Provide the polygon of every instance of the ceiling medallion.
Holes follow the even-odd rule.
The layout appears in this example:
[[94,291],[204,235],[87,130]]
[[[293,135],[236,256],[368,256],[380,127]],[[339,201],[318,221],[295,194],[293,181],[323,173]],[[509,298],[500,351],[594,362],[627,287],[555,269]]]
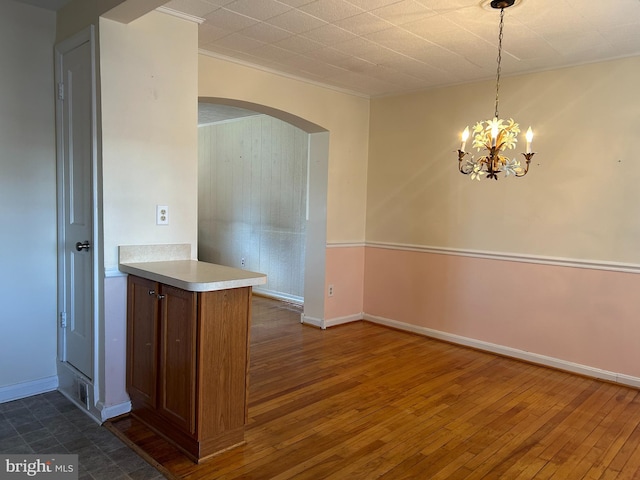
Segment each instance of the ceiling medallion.
[[[524,0],[482,0],[480,3],[480,7],[488,11],[492,11],[495,9],[514,7],[517,7],[522,4]],[[506,5],[503,7],[499,6],[502,4]]]

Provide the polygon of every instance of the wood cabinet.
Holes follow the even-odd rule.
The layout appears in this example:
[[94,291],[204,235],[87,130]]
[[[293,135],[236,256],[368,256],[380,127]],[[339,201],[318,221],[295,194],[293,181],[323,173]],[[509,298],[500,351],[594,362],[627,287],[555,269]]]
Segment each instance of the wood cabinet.
[[157,397],[158,331],[158,302],[156,298],[158,285],[154,282],[135,277],[129,277],[128,285],[127,324],[127,389],[132,403],[139,407],[144,406],[155,410]]
[[132,403],[132,414],[172,442],[196,461],[243,442],[247,415],[248,341],[251,301],[251,287],[246,287],[204,292],[192,292],[131,275],[128,279],[127,332],[127,387]]

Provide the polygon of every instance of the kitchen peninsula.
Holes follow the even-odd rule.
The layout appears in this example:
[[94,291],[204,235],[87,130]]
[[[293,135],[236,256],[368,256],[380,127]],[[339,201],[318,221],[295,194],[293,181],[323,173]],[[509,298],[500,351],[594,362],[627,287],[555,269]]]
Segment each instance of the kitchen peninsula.
[[214,454],[242,443],[247,416],[247,397],[252,286],[266,283],[266,275],[225,266],[190,260],[190,245],[159,245],[155,246],[121,246],[119,269],[128,274],[127,299],[127,388],[132,404],[132,414],[180,448],[193,460],[198,462]]

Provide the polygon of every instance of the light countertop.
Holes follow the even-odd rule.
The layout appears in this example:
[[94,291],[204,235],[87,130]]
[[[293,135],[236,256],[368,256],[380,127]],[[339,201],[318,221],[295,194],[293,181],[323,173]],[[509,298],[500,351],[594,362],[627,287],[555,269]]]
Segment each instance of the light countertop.
[[169,285],[189,291],[200,292],[220,290],[260,285],[265,284],[267,278],[265,274],[204,262],[193,260],[172,260],[166,261],[119,263],[119,269],[123,272]]

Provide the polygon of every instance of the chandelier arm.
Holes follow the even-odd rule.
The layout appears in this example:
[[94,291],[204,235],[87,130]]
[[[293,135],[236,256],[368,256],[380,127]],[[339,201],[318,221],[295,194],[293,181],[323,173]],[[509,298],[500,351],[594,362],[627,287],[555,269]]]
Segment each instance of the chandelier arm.
[[465,163],[462,162],[464,158],[468,153],[461,150],[458,150],[459,171],[464,174],[467,175],[471,173],[472,169],[466,168],[464,168],[469,166]]
[[522,153],[526,160],[525,166],[523,170],[522,169],[520,174],[516,172],[515,176],[517,177],[521,177],[525,176],[528,172],[528,171],[530,164],[532,158],[535,153]]

